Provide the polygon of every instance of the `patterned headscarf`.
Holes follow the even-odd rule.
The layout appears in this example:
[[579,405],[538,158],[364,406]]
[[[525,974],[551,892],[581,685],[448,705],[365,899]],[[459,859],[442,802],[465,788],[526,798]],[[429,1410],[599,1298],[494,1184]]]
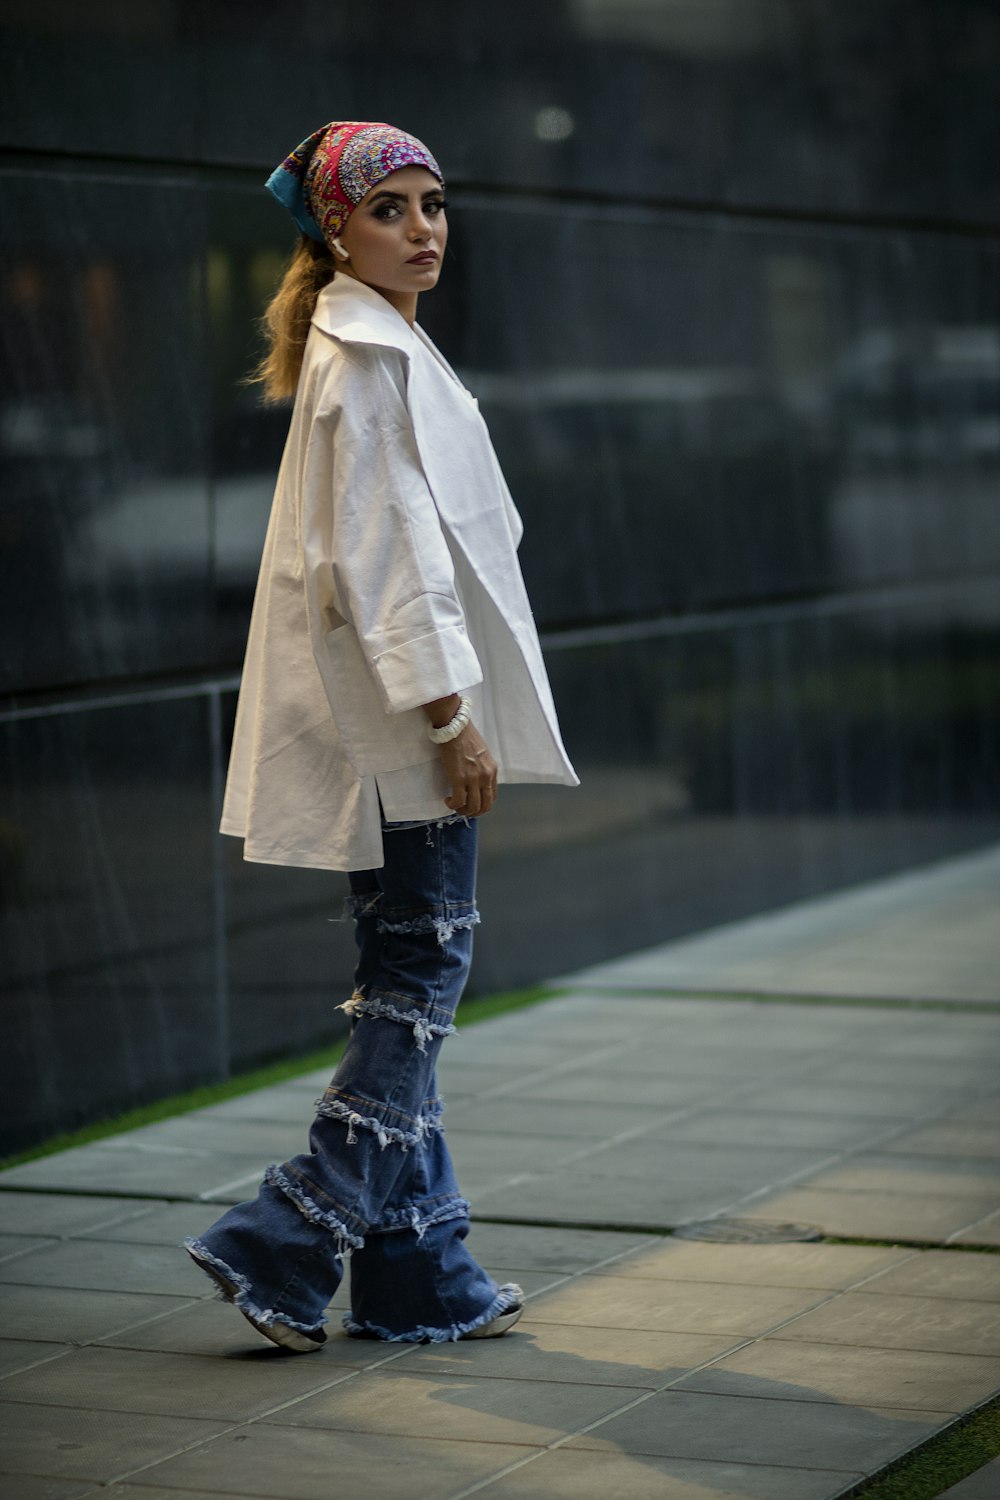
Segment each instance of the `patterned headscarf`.
[[300,228],[314,238],[329,243],[340,233],[353,210],[378,182],[401,167],[416,165],[425,167],[444,185],[443,175],[433,156],[418,139],[394,127],[380,122],[336,121],[319,128],[299,144],[271,174],[265,185],[288,210]]

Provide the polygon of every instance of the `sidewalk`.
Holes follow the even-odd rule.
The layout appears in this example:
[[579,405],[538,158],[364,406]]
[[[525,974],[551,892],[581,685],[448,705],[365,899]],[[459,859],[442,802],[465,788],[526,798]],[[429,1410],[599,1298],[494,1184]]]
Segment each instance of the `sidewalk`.
[[[0,1173],[0,1491],[7,1500],[205,1500],[218,1496],[305,1500],[364,1494],[370,1500],[564,1500],[832,1500],[1000,1391],[1000,1255],[976,1252],[1000,1246],[1000,848],[739,923],[570,976],[560,997],[470,1028],[445,1042],[441,1070],[450,1145],[476,1219],[471,1246],[498,1279],[520,1281],[531,1299],[518,1328],[503,1340],[419,1347],[356,1342],[338,1333],[343,1290],[332,1306],[329,1344],[317,1356],[291,1358],[259,1339],[234,1310],[214,1301],[178,1242],[253,1190],[263,1166],[300,1150],[323,1073]],[[712,1218],[750,1220],[746,1238],[717,1243],[665,1235],[676,1226]],[[1000,1493],[1000,1474],[982,1471],[948,1493],[969,1500]],[[772,1225],[812,1225],[822,1240],[767,1243]]]

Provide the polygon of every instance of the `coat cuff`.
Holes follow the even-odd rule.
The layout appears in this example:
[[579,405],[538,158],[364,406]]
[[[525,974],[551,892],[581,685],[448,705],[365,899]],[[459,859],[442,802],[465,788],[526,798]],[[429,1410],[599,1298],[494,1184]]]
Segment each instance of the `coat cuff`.
[[476,685],[484,679],[477,655],[462,625],[443,628],[404,642],[374,657],[373,666],[389,713],[402,712]]

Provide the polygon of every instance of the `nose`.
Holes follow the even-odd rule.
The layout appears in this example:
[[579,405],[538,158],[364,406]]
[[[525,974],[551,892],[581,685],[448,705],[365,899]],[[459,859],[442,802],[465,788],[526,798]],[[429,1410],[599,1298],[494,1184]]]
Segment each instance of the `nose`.
[[409,232],[411,239],[428,239],[432,232],[432,224],[421,207],[414,210]]

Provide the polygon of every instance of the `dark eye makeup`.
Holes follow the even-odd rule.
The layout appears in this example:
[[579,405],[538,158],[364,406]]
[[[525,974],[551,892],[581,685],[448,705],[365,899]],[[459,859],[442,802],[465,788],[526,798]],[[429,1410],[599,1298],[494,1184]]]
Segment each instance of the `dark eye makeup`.
[[[402,211],[402,203],[387,197],[371,205],[373,216],[387,220],[394,218]],[[423,204],[424,211],[436,215],[444,210],[448,205],[447,201],[444,196],[426,199]]]

